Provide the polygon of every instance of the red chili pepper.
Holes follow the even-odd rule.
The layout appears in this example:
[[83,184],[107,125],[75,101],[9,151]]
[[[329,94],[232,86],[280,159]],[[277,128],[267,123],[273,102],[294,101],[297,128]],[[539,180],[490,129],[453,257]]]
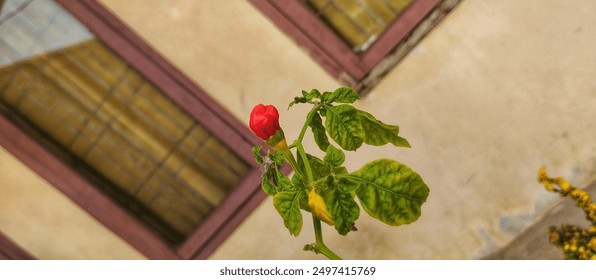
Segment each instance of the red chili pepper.
[[259,137],[264,140],[268,140],[272,136],[280,129],[279,120],[279,114],[276,108],[272,105],[268,105],[258,104],[253,109],[250,115],[250,120],[249,125],[252,131]]

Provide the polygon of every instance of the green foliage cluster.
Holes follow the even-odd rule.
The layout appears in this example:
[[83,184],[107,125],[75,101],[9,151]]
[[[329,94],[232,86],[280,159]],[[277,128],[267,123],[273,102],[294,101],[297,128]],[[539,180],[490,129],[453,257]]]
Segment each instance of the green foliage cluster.
[[[273,196],[273,203],[290,233],[295,236],[300,234],[303,224],[301,211],[311,212],[315,221],[315,231],[318,231],[316,220],[321,220],[334,227],[340,235],[345,235],[356,229],[355,223],[360,215],[359,203],[367,214],[389,225],[394,226],[411,223],[417,220],[421,214],[421,206],[426,200],[430,190],[420,176],[406,165],[392,159],[378,159],[368,163],[357,170],[350,172],[343,165],[346,159],[344,151],[355,151],[364,144],[378,146],[389,144],[399,147],[410,147],[408,141],[399,135],[399,126],[385,124],[369,113],[358,109],[352,105],[360,97],[353,89],[343,87],[331,92],[320,93],[316,88],[309,92],[304,91],[289,104],[289,108],[298,104],[310,104],[312,108],[307,117],[298,139],[290,144],[288,149],[296,149],[297,161],[291,151],[270,150],[265,156],[257,145],[253,150],[256,161],[263,166],[263,175],[262,188],[268,195]],[[325,155],[321,158],[305,152],[302,145],[303,138],[309,127],[316,144]],[[304,247],[319,253],[324,253],[327,249],[322,243],[322,237],[317,235],[317,243]],[[287,161],[292,165],[294,172],[291,179],[278,169]],[[333,258],[338,257],[331,252],[328,257]]]

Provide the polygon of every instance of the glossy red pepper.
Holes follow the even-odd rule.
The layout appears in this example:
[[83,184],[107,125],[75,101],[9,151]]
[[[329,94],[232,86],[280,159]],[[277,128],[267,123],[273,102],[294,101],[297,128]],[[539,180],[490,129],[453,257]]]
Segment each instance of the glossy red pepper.
[[279,114],[277,109],[273,105],[269,105],[257,104],[253,109],[250,116],[249,126],[254,133],[259,137],[264,140],[268,140],[272,136],[280,129],[279,120]]

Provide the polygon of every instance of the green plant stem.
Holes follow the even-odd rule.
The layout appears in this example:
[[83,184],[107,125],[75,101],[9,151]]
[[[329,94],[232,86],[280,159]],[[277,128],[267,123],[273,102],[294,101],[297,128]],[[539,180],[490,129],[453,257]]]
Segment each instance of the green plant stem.
[[324,244],[323,240],[321,222],[318,218],[313,215],[313,222],[315,233],[315,240],[316,242],[314,246],[314,250],[316,253],[320,253],[324,255],[331,260],[341,260],[342,258],[340,257],[332,251]]
[[311,167],[303,147],[302,145],[302,141],[305,135],[306,131],[314,116],[322,105],[320,104],[316,104],[307,115],[305,122],[300,132],[298,137],[291,146],[295,146],[297,149],[298,156],[302,158],[305,168],[305,169],[307,183],[309,187],[313,180],[313,177]]
[[283,151],[283,153],[286,159],[287,160],[294,171],[299,173],[302,175],[303,175],[301,170],[298,165],[296,160],[291,150],[290,149],[286,149],[288,150]]
[[312,183],[314,179],[311,167],[304,149],[300,140],[296,140],[294,143],[297,149],[298,154],[301,158],[304,165],[304,167],[306,175],[306,182],[309,187]]
[[[314,116],[322,105],[318,104],[308,113],[305,123],[301,131],[297,140],[293,144],[297,149],[298,156],[302,159],[304,166],[304,171],[306,174],[306,182],[308,186],[312,185],[314,179],[312,170],[305,151],[302,144],[302,141],[309,124]],[[320,253],[324,255],[328,258],[332,260],[341,260],[341,258],[331,250],[324,244],[322,232],[321,222],[318,218],[312,215],[315,234],[315,243],[313,248],[315,253]]]
[[312,119],[317,112],[322,106],[322,104],[316,104],[307,115],[305,123],[301,130],[297,140],[298,141],[302,142],[303,139],[307,129],[312,120]]
[[313,180],[312,171],[301,143],[303,139],[309,124],[314,116],[322,105],[317,103],[313,108],[307,115],[305,123],[302,128],[300,132],[299,136],[296,141],[288,147],[290,148],[296,147],[298,155],[302,158],[306,169],[303,173],[298,165],[290,149],[284,152],[286,158],[295,172],[297,172],[307,176],[307,182],[309,186]]

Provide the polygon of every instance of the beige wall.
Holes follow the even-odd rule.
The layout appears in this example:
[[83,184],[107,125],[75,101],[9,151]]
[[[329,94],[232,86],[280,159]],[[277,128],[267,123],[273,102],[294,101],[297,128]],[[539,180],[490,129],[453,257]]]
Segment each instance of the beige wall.
[[[551,174],[565,177],[578,186],[583,186],[596,179],[596,53],[596,1],[515,0],[491,1],[465,0],[448,16],[366,97],[356,104],[387,122],[399,124],[403,135],[414,148],[369,147],[347,154],[349,169],[353,170],[373,159],[387,157],[406,163],[421,174],[431,190],[420,220],[410,225],[392,228],[371,219],[363,212],[357,223],[359,230],[341,238],[331,228],[324,231],[328,245],[346,259],[469,259],[480,258],[506,244],[527,227],[558,200],[554,195],[545,192],[535,179],[536,169],[545,164]],[[334,90],[338,84],[247,1],[191,1],[101,0],[111,9],[241,120],[245,123],[251,107],[258,102],[270,103],[282,108],[304,89]],[[314,241],[308,215],[301,235],[295,239],[289,235],[271,204],[267,199],[211,257],[217,259],[308,259],[322,257],[301,251],[303,245]],[[83,222],[85,233],[72,232],[71,225],[59,224],[60,216],[44,216],[31,212],[36,229],[43,226],[52,242],[67,234],[71,238],[82,237],[90,232],[100,232],[112,251],[122,250],[127,252],[109,257],[139,257],[120,241],[91,222]],[[40,198],[39,194],[56,192],[3,152],[0,176],[17,176],[32,191],[12,196],[14,214],[29,208],[19,204]],[[51,251],[39,249],[40,241],[32,237],[18,237],[32,229],[0,215],[0,229],[42,258],[92,258],[88,250]],[[281,121],[288,138],[295,139],[305,109],[282,111]],[[81,220],[90,221],[65,199],[42,211],[78,212]]]
[[145,259],[142,255],[80,208],[59,191],[50,185],[4,149],[0,147],[0,231],[38,259]]
[[[479,258],[506,244],[556,201],[556,197],[545,193],[535,181],[536,170],[544,164],[555,174],[568,177],[575,184],[584,185],[596,178],[595,108],[596,104],[596,53],[592,49],[596,42],[596,3],[585,1],[570,3],[558,1],[467,1],[461,4],[368,96],[358,104],[386,121],[400,124],[402,133],[413,145],[413,149],[367,148],[348,156],[352,170],[377,157],[390,157],[410,165],[423,176],[432,191],[420,220],[412,225],[390,228],[363,215],[358,222],[359,231],[341,238],[331,230],[325,231],[329,246],[346,258],[451,259]],[[284,106],[303,89],[332,90],[339,85],[310,60],[305,51],[297,47],[246,1],[199,1],[156,2],[152,5],[141,5],[141,1],[104,0],[105,3],[244,122],[253,104],[261,102]],[[307,222],[299,238],[290,238],[268,199],[212,257],[216,259],[275,258],[319,258],[300,250],[303,244],[313,241],[311,224]],[[283,114],[282,123],[287,134],[296,134],[301,123],[294,121],[304,113],[293,110]]]

